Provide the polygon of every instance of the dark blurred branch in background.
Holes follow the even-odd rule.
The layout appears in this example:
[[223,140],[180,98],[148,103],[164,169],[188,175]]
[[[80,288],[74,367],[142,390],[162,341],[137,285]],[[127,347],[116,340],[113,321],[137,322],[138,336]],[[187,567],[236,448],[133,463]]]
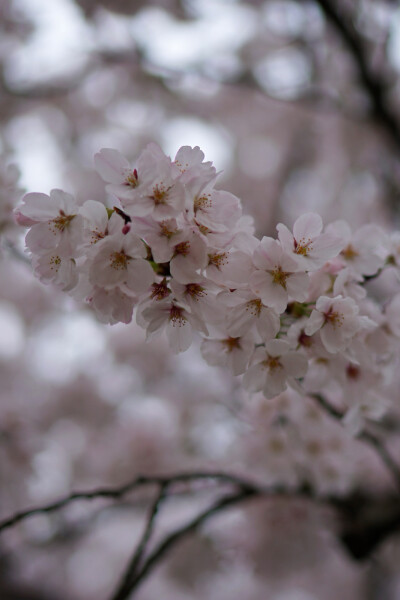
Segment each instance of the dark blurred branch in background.
[[[336,511],[339,517],[339,526],[338,537],[351,555],[360,561],[368,558],[381,542],[400,529],[400,505],[398,495],[370,496],[363,493],[353,493],[346,497],[323,496],[315,493],[307,483],[296,489],[286,489],[281,486],[264,486],[227,473],[184,473],[168,476],[137,477],[127,484],[118,488],[104,488],[87,492],[77,492],[54,503],[19,513],[0,523],[0,532],[33,515],[53,512],[78,499],[110,498],[118,499],[130,492],[149,485],[157,486],[158,490],[152,504],[144,531],[112,600],[123,600],[129,597],[150,572],[155,568],[169,550],[214,515],[230,507],[251,499],[285,498],[295,501],[303,500],[310,501],[321,507],[327,506]],[[156,518],[161,504],[164,500],[173,495],[172,486],[192,483],[200,481],[212,480],[216,483],[233,486],[236,490],[218,499],[187,523],[167,534],[156,546],[153,550],[149,551],[150,539],[156,523]]]
[[355,28],[352,22],[352,18],[341,5],[337,0],[315,0],[322,10],[328,21],[340,36],[343,42],[352,56],[355,63],[358,69],[360,81],[370,101],[372,110],[371,115],[375,122],[380,125],[400,154],[400,126],[395,116],[391,111],[386,101],[385,96],[387,89],[387,82],[380,77],[369,65],[366,49]]
[[[366,430],[362,430],[358,435],[358,439],[371,447],[380,458],[393,478],[400,493],[400,466],[395,462],[383,443],[376,435]],[[325,397],[322,394],[316,393],[311,395],[318,403],[320,407],[324,409],[330,416],[337,420],[341,421],[344,417],[343,413],[327,401]]]

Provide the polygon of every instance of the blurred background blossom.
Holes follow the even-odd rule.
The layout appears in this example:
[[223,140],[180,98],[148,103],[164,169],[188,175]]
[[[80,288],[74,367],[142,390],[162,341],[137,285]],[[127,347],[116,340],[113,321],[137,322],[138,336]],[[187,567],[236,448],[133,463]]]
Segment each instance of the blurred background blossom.
[[[103,147],[114,147],[133,161],[148,142],[155,141],[172,156],[181,145],[199,145],[221,174],[219,185],[242,198],[245,213],[254,215],[258,236],[272,235],[279,220],[291,226],[299,214],[316,210],[327,221],[345,217],[354,228],[368,222],[398,229],[400,221],[400,12],[397,1],[202,0],[0,0],[0,8],[0,490],[1,517],[33,504],[48,502],[76,489],[123,483],[136,475],[200,469],[225,470],[249,474],[265,482],[295,485],[304,472],[319,492],[340,494],[360,489],[379,491],[391,484],[376,457],[310,401],[300,404],[289,391],[271,402],[258,395],[249,400],[225,370],[209,368],[201,359],[198,345],[182,356],[171,356],[166,341],[145,344],[143,331],[135,325],[107,327],[97,322],[90,310],[36,282],[23,253],[23,240],[12,221],[12,210],[25,190],[47,193],[54,187],[73,193],[81,203],[88,198],[105,200],[103,184],[93,168],[93,154]],[[137,599],[281,600],[400,599],[400,536],[390,538],[369,563],[355,563],[338,542],[332,515],[303,503],[268,501],[234,508],[203,528],[196,537],[185,540],[137,592]],[[147,497],[143,495],[111,507],[101,501],[71,505],[61,513],[37,516],[4,535],[0,547],[0,596],[2,600],[99,600],[109,598],[141,533]],[[159,526],[167,531],[207,501],[210,491],[204,490],[194,498],[184,494],[168,502]],[[394,455],[400,456],[400,403],[387,419],[385,435]],[[393,288],[389,272],[382,285]]]

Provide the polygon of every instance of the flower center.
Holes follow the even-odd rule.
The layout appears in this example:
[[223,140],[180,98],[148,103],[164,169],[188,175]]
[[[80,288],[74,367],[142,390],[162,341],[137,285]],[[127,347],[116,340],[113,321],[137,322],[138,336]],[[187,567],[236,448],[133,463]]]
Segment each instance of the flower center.
[[173,326],[177,326],[179,327],[184,326],[187,320],[183,313],[184,309],[178,306],[174,305],[172,305],[170,310],[170,314],[169,319]]
[[361,372],[359,368],[355,365],[351,363],[347,366],[346,370],[346,374],[349,379],[356,380],[360,377]]
[[60,210],[60,216],[52,220],[52,224],[53,223],[55,228],[62,232],[67,228],[75,217],[77,215],[66,215],[63,210]]
[[199,231],[202,235],[206,236],[211,230],[207,227],[201,224],[200,224],[196,221],[195,221]]
[[305,256],[309,255],[308,254],[312,249],[312,242],[311,238],[305,239],[306,238],[301,238],[298,242],[294,240],[295,253],[299,255]]
[[302,329],[298,337],[298,342],[301,346],[306,347],[311,347],[313,343],[312,336],[309,336],[304,333],[304,329],[303,331]]
[[168,287],[165,278],[162,282],[158,283],[153,283],[151,287],[152,287],[151,297],[152,299],[161,300],[165,298],[171,293]]
[[166,221],[163,221],[159,224],[160,228],[160,235],[165,237],[169,239],[175,234],[176,234],[178,230],[177,229],[173,227],[172,222],[170,221],[164,220]]
[[50,270],[55,270],[56,272],[57,273],[61,264],[61,260],[60,256],[56,255],[57,256],[52,256],[50,259]]
[[198,198],[195,198],[194,203],[194,209],[195,215],[198,210],[204,210],[212,207],[212,202],[210,196],[202,196]]
[[228,262],[228,255],[225,251],[221,253],[210,254],[208,255],[209,259],[209,265],[213,265],[214,266],[219,270],[220,270],[222,266],[227,264]]
[[355,250],[351,244],[350,244],[344,249],[343,249],[341,253],[343,257],[347,260],[352,260],[358,256],[359,256],[359,253]]
[[262,309],[262,303],[260,299],[255,299],[248,301],[246,304],[246,311],[250,311],[252,315],[258,318],[260,314]]
[[282,365],[279,360],[280,357],[268,356],[268,358],[263,361],[262,364],[266,367],[271,371],[272,371],[278,368],[282,368]]
[[113,252],[110,256],[110,263],[111,267],[117,270],[123,270],[127,269],[128,264],[131,259],[131,257],[125,254],[123,250],[119,252]]
[[327,323],[331,324],[334,328],[342,326],[344,319],[343,315],[337,312],[338,311],[333,311],[331,307],[327,313],[325,313],[325,323]]
[[198,284],[194,283],[191,283],[186,285],[186,289],[185,293],[192,297],[194,300],[198,301],[199,298],[207,295],[207,293],[203,287]]
[[271,273],[273,279],[273,283],[280,285],[286,290],[286,282],[288,277],[291,274],[283,271],[282,270],[281,266],[276,266],[274,270]]
[[156,185],[153,189],[153,194],[151,197],[153,200],[156,206],[161,204],[165,204],[165,199],[167,195],[167,191],[162,183],[161,185]]
[[189,241],[185,241],[178,244],[174,247],[174,256],[181,255],[186,256],[189,254],[190,250],[190,243]]
[[138,185],[138,174],[136,169],[135,169],[125,177],[125,185],[126,185],[132,188],[136,188]]
[[223,343],[226,348],[228,353],[230,353],[235,349],[239,349],[241,348],[240,341],[240,337],[235,338],[231,337],[228,338],[224,340],[223,339]]

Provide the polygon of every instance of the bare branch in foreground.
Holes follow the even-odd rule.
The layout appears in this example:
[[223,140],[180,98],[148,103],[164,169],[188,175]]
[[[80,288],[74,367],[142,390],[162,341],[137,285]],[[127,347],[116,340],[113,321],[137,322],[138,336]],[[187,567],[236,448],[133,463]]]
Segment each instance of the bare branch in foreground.
[[168,484],[162,484],[160,487],[149,513],[148,520],[141,539],[128,565],[121,582],[111,600],[122,600],[130,594],[135,576],[143,555],[145,552],[155,525],[156,518],[161,505],[166,496]]
[[157,565],[167,552],[177,544],[181,540],[189,534],[194,531],[202,524],[215,514],[235,504],[237,504],[249,498],[258,496],[259,492],[255,489],[254,490],[248,489],[223,497],[189,522],[165,537],[148,557],[137,575],[131,582],[126,594],[118,597],[118,600],[124,600],[130,596],[144,579]]
[[151,485],[169,485],[183,483],[189,483],[198,480],[215,480],[220,483],[234,484],[244,489],[255,487],[252,483],[242,478],[222,472],[194,472],[192,473],[180,473],[169,476],[139,476],[130,482],[120,487],[101,488],[90,491],[85,491],[75,492],[59,500],[49,504],[19,512],[7,518],[0,522],[0,533],[4,530],[11,527],[24,520],[36,514],[50,513],[56,511],[77,500],[90,500],[101,498],[119,499],[129,493],[139,488]]

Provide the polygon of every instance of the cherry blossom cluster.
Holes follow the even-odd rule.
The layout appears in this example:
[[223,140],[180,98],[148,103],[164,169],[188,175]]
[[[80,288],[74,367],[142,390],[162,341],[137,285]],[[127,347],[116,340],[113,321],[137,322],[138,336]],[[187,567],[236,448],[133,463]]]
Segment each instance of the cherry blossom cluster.
[[29,192],[16,212],[16,222],[30,228],[25,238],[35,273],[42,282],[53,285],[92,306],[100,320],[107,323],[130,322],[135,306],[137,323],[145,329],[149,339],[166,331],[172,352],[179,353],[188,349],[195,335],[202,336],[201,353],[210,365],[228,367],[234,375],[243,375],[243,386],[250,393],[262,392],[266,398],[274,398],[289,386],[303,393],[325,392],[347,412],[345,420],[355,432],[361,428],[364,417],[379,418],[386,408],[400,334],[400,293],[382,305],[368,294],[365,284],[389,264],[396,268],[400,263],[400,234],[387,235],[376,225],[365,225],[353,233],[347,223],[340,220],[324,228],[321,218],[313,212],[297,218],[292,231],[282,224],[277,225],[277,237],[255,238],[252,219],[243,215],[240,200],[229,192],[216,189],[217,172],[198,147],[181,147],[173,161],[155,144],[149,144],[133,166],[115,149],[103,149],[95,157],[95,167],[104,181],[111,201],[110,209],[102,201],[88,200],[81,204],[65,191],[52,190],[50,195]]

